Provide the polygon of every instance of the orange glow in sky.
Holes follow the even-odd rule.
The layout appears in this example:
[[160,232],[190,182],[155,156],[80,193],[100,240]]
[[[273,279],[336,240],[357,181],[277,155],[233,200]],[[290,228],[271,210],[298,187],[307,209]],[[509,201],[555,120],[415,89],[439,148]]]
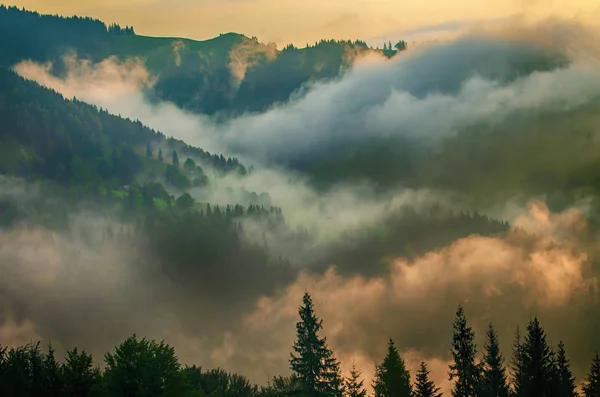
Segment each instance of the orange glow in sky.
[[450,31],[455,31],[469,22],[504,18],[516,15],[525,15],[536,18],[553,15],[570,18],[597,19],[600,15],[600,2],[593,0],[458,0],[451,1],[443,0],[400,1],[396,0],[306,0],[299,2],[274,0],[66,0],[18,0],[10,4],[44,13],[87,16],[98,18],[108,23],[116,22],[122,25],[133,25],[139,35],[185,37],[201,40],[213,37],[225,32],[236,32],[258,37],[262,42],[275,41],[280,48],[287,43],[303,46],[323,38],[376,40],[391,37],[406,38],[406,32],[425,27],[428,37],[446,34]]

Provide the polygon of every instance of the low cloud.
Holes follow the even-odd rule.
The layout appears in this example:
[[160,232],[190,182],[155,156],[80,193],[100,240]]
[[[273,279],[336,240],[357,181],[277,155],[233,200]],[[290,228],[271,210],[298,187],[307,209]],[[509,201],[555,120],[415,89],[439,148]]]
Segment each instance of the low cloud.
[[[423,189],[412,191],[400,188],[383,198],[377,197],[369,183],[337,186],[324,196],[310,187],[308,181],[285,170],[284,166],[300,162],[308,165],[314,160],[337,156],[349,146],[362,147],[381,139],[402,137],[426,147],[455,135],[464,128],[482,125],[489,129],[508,120],[529,119],[535,115],[543,123],[544,114],[567,113],[594,102],[600,92],[600,74],[595,61],[577,59],[566,65],[568,42],[574,41],[584,29],[578,25],[564,23],[553,30],[549,28],[557,24],[523,25],[524,38],[519,42],[502,30],[466,35],[456,40],[411,50],[387,62],[373,55],[357,61],[352,69],[341,78],[327,83],[315,83],[289,101],[261,114],[245,115],[218,123],[210,117],[188,113],[167,102],[149,103],[143,92],[154,83],[141,63],[135,60],[123,62],[111,58],[94,65],[70,57],[68,72],[63,79],[50,75],[49,66],[26,62],[14,66],[19,74],[54,89],[68,97],[72,96],[130,118],[139,120],[151,127],[214,153],[237,156],[247,165],[258,165],[261,171],[252,177],[218,182],[215,190],[196,191],[196,198],[203,201],[215,200],[221,203],[233,203],[237,197],[228,190],[249,186],[248,191],[267,192],[296,227],[301,218],[309,229],[315,227],[328,236],[333,228],[344,230],[352,220],[377,219],[383,212],[376,210],[398,197],[397,202],[410,195],[420,199],[426,196],[448,197],[449,193]],[[547,41],[536,39],[536,30],[556,39]],[[566,41],[556,48],[551,47],[561,37],[560,32],[565,32]],[[242,54],[232,60],[243,66],[247,57]]]
[[[53,88],[69,97],[73,96],[144,123],[187,142],[213,151],[241,157],[249,162],[286,164],[302,158],[326,157],[327,152],[346,143],[361,144],[377,138],[401,136],[427,142],[453,136],[458,130],[481,123],[499,124],[511,116],[529,113],[566,112],[593,102],[600,92],[600,76],[595,59],[575,59],[573,43],[587,30],[577,24],[557,23],[522,27],[523,36],[520,41],[500,30],[474,33],[449,42],[424,46],[387,61],[373,55],[356,62],[354,68],[340,79],[332,82],[312,84],[301,96],[261,114],[242,116],[217,125],[206,116],[186,114],[168,103],[148,104],[141,92],[148,78],[141,65],[132,61],[121,63],[110,59],[93,66],[83,61],[71,60],[68,75],[62,80],[49,75],[47,66],[25,63],[15,66],[15,70],[21,75]],[[572,62],[566,66],[567,55],[572,57]],[[246,65],[235,57],[232,62]],[[539,39],[536,32],[547,40]]]
[[254,192],[267,192],[273,205],[281,207],[286,220],[292,228],[305,227],[319,242],[326,243],[334,241],[346,232],[371,226],[381,221],[389,212],[406,205],[427,207],[437,203],[447,206],[455,206],[464,199],[459,195],[431,189],[416,189],[400,188],[388,194],[377,194],[369,182],[362,184],[340,184],[325,192],[319,192],[311,188],[306,178],[298,174],[275,168],[262,168],[245,177],[230,175],[216,179],[208,189],[190,192],[197,197],[215,204],[234,204],[239,196],[232,189]]
[[[450,358],[451,324],[457,303],[463,303],[478,335],[479,347],[489,321],[493,322],[499,331],[506,359],[510,357],[512,338],[517,325],[524,325],[532,313],[538,315],[546,327],[551,340],[556,344],[561,337],[568,347],[578,376],[584,375],[590,352],[598,347],[594,339],[583,337],[594,333],[592,323],[581,318],[591,308],[589,299],[598,295],[597,279],[591,272],[587,255],[568,241],[552,242],[546,239],[523,236],[519,231],[513,230],[503,237],[493,238],[474,235],[454,242],[449,246],[426,254],[412,261],[400,257],[390,263],[388,275],[366,279],[359,275],[343,277],[333,267],[324,274],[301,273],[297,280],[277,295],[260,299],[254,312],[245,317],[241,331],[226,334],[221,347],[213,351],[212,358],[217,363],[239,369],[254,368],[252,374],[257,379],[266,379],[267,375],[281,372],[287,368],[287,357],[294,339],[297,310],[304,292],[308,289],[314,298],[317,314],[324,319],[324,332],[346,371],[354,359],[367,378],[371,379],[375,363],[381,360],[385,352],[387,338],[392,337],[405,355],[414,374],[422,357],[435,368],[433,375],[437,383],[448,388],[446,363]],[[544,203],[534,203],[528,216],[533,223],[536,219],[542,228],[547,226],[547,217],[540,216],[539,209]],[[571,227],[559,221],[571,216],[569,212],[551,215],[552,219],[560,219],[551,227],[566,231]],[[578,323],[578,335],[570,332],[570,324]]]

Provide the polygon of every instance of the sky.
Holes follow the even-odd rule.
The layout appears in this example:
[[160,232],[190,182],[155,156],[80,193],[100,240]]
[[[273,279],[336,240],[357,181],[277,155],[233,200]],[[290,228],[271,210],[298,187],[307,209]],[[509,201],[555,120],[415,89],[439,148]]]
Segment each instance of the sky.
[[98,18],[108,23],[116,22],[122,25],[133,25],[138,34],[154,36],[184,37],[201,40],[213,37],[225,32],[236,32],[258,37],[260,41],[277,43],[280,48],[289,43],[301,46],[324,38],[347,39],[362,39],[375,46],[388,40],[403,39],[408,41],[436,39],[473,25],[518,15],[536,18],[556,15],[594,20],[600,15],[600,3],[596,0],[456,0],[450,2],[446,0],[405,1],[391,0],[307,0],[300,2],[273,0],[93,0],[19,0],[6,3],[45,13],[68,15],[83,15]]

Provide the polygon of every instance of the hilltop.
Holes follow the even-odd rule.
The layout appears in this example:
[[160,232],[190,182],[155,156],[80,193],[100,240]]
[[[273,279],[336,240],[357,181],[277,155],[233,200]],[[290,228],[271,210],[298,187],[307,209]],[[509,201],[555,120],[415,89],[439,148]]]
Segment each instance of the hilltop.
[[[226,33],[205,41],[177,38],[150,37],[137,35],[133,27],[107,24],[99,20],[85,17],[65,17],[41,14],[14,7],[0,6],[0,45],[4,50],[0,56],[0,65],[10,68],[24,60],[53,64],[52,72],[57,75],[65,74],[66,66],[63,58],[70,54],[95,63],[113,56],[122,61],[138,58],[157,81],[150,91],[150,96],[173,102],[180,107],[195,112],[209,114],[223,113],[230,114],[262,111],[276,103],[285,101],[296,91],[310,81],[336,78],[350,65],[355,57],[368,51],[381,51],[369,47],[365,42],[325,40],[299,49],[290,44],[279,51],[273,43],[265,44],[237,33]],[[386,44],[383,53],[390,57],[406,47],[406,43],[400,40],[393,49]]]

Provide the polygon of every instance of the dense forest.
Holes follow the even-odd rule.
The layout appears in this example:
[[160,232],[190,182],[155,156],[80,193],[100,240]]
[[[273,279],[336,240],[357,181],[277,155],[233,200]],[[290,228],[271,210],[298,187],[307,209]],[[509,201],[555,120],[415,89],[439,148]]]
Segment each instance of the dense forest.
[[[146,179],[164,178],[166,182],[180,189],[199,184],[203,185],[208,182],[202,167],[208,167],[222,173],[235,172],[241,174],[247,173],[245,167],[236,159],[208,153],[145,127],[141,122],[124,119],[77,100],[65,100],[61,95],[22,78],[12,72],[0,69],[0,117],[3,124],[0,130],[0,172],[31,178],[47,178],[61,183],[95,187],[105,190],[135,183],[139,174],[145,172]],[[188,155],[187,159],[179,163],[179,156]]]
[[[197,41],[182,39],[153,38],[136,35],[132,26],[123,28],[116,24],[108,25],[101,21],[89,18],[43,15],[22,9],[0,5],[0,45],[3,49],[0,59],[0,66],[11,67],[25,59],[40,62],[53,61],[53,72],[59,76],[66,71],[62,58],[73,51],[79,58],[98,62],[111,56],[124,60],[136,57],[142,59],[149,71],[159,79],[149,96],[170,101],[185,109],[206,114],[226,113],[231,114],[264,110],[276,103],[285,101],[304,84],[313,80],[337,78],[349,66],[356,55],[366,51],[380,51],[369,48],[363,41],[342,41],[324,40],[300,49],[290,45],[279,51],[272,46],[259,43],[257,39],[233,33],[224,34],[207,41]],[[406,43],[400,40],[394,49],[385,45],[384,54],[389,57],[406,48]],[[239,82],[231,67],[238,61],[247,67]]]
[[[66,352],[64,360],[59,361],[51,345],[44,349],[39,342],[19,347],[8,348],[0,346],[0,389],[2,396],[12,397],[65,396],[202,396],[225,397],[280,396],[365,397],[367,393],[362,373],[353,365],[348,377],[344,377],[340,369],[340,362],[328,345],[327,338],[320,334],[324,323],[316,314],[311,296],[306,292],[298,312],[297,332],[289,362],[292,374],[288,376],[275,376],[266,386],[255,385],[242,375],[227,372],[221,368],[204,369],[200,366],[180,365],[174,348],[163,342],[132,336],[106,354],[101,368],[91,355],[75,348]],[[511,359],[507,360],[499,347],[498,334],[490,323],[482,350],[478,351],[475,341],[475,333],[469,324],[463,307],[459,305],[452,327],[451,360],[448,370],[449,378],[455,381],[451,394],[458,397],[568,397],[577,396],[579,383],[584,397],[597,397],[600,393],[600,356],[591,352],[592,361],[587,377],[579,382],[573,377],[565,346],[561,341],[555,346],[550,345],[538,317],[530,319],[522,336],[517,327]],[[374,397],[439,397],[443,395],[430,376],[427,364],[422,360],[417,373],[411,373],[393,340],[389,338],[387,353],[374,368],[371,387]]]

